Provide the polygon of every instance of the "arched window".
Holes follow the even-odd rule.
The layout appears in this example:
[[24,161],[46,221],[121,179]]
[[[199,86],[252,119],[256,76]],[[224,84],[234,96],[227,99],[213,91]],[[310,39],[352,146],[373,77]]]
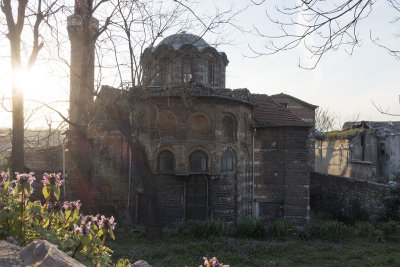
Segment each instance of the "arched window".
[[209,119],[205,116],[202,114],[192,114],[189,118],[189,125],[191,133],[192,134],[198,136],[204,136],[209,134],[211,130],[210,125]]
[[169,110],[163,110],[163,111],[159,113],[158,121],[159,127],[162,133],[171,135],[175,133],[176,127],[176,120],[175,116],[173,112]]
[[193,77],[192,68],[192,61],[190,57],[186,56],[182,58],[182,74],[183,82],[185,82],[186,83],[191,81]]
[[139,132],[141,138],[144,134],[148,134],[149,130],[149,119],[147,114],[143,111],[143,113],[142,111],[138,117],[138,120]]
[[207,75],[208,79],[207,82],[208,84],[213,85],[214,83],[214,64],[212,60],[208,60],[207,65]]
[[172,172],[174,167],[174,157],[173,153],[167,150],[166,151],[162,151],[159,156],[159,171],[162,172]]
[[225,116],[222,121],[223,122],[224,132],[223,132],[225,137],[227,141],[232,141],[234,140],[235,132],[235,128],[234,121],[231,117],[227,116]]
[[167,84],[171,82],[171,64],[169,58],[163,58],[161,61],[161,68],[162,82],[163,84]]
[[207,155],[203,151],[197,150],[193,152],[189,155],[190,170],[193,173],[202,173],[207,171]]
[[234,160],[233,159],[233,155],[231,151],[224,151],[221,156],[221,171],[233,171],[233,164]]

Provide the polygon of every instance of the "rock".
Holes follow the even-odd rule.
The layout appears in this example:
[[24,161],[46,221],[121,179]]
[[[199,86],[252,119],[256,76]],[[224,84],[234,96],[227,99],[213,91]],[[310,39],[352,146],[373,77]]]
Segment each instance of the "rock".
[[147,261],[140,260],[138,261],[134,262],[136,263],[131,264],[131,267],[153,267],[146,262]]
[[84,267],[84,265],[75,260],[63,252],[59,250],[56,246],[44,240],[39,240],[31,243],[21,250],[19,254],[20,257],[24,266],[29,266],[34,267],[38,266],[43,267],[55,267],[53,266],[62,267]]
[[21,248],[15,245],[5,241],[0,241],[0,266],[5,266],[22,267],[24,266],[18,254],[21,249]]
[[7,238],[7,242],[8,242],[14,245],[19,246],[19,242],[13,237],[11,237],[11,236]]

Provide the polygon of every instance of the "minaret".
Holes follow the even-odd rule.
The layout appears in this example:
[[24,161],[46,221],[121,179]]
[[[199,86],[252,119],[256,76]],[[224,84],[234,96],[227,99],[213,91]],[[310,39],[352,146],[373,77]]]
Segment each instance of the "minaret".
[[87,134],[88,126],[93,112],[94,92],[94,64],[95,60],[94,53],[96,40],[99,30],[99,21],[91,16],[91,6],[87,3],[92,3],[92,1],[82,0],[75,0],[75,13],[67,18],[67,28],[71,44],[70,81],[70,101],[69,116],[70,124],[68,132],[67,130],[68,143],[67,166],[68,178],[66,187],[68,191],[67,198],[81,199],[89,209],[97,205],[93,197],[93,188],[89,182],[92,174],[92,162],[90,156],[90,146]]
[[76,123],[85,126],[89,123],[91,113],[93,108],[94,86],[94,63],[95,59],[94,54],[96,38],[99,30],[99,24],[98,20],[92,17],[89,10],[88,1],[84,0],[75,0],[75,13],[67,18],[67,28],[71,44],[70,81],[70,99],[69,118],[72,123]]

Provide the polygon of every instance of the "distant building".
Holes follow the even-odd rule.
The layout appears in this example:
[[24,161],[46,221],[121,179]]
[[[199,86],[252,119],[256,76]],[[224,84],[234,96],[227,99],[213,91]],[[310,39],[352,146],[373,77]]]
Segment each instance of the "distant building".
[[[38,173],[53,171],[60,171],[62,168],[62,145],[66,136],[63,135],[61,130],[38,130],[28,129],[24,131],[25,167],[25,171],[34,171]],[[10,168],[11,146],[11,130],[5,128],[0,130],[0,171],[6,171]]]
[[364,121],[360,122],[346,122],[343,126],[342,131],[327,132],[317,137],[315,149],[315,170],[319,172],[356,178],[378,182],[388,182],[393,173],[400,168],[400,122],[391,122]]

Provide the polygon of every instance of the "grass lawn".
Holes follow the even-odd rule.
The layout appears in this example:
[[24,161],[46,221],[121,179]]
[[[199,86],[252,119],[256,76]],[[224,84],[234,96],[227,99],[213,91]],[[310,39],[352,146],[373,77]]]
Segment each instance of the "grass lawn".
[[372,238],[355,239],[338,242],[332,242],[317,240],[303,241],[295,238],[258,240],[254,239],[244,239],[229,237],[220,237],[208,240],[198,240],[187,237],[170,237],[164,240],[157,241],[132,236],[122,232],[116,235],[116,241],[109,245],[114,251],[113,258],[126,258],[133,262],[140,259],[145,260],[154,267],[159,266],[178,267],[182,266],[197,267],[202,264],[202,257],[217,257],[220,261],[233,267],[262,266],[400,266],[400,243],[392,241],[377,241]]

